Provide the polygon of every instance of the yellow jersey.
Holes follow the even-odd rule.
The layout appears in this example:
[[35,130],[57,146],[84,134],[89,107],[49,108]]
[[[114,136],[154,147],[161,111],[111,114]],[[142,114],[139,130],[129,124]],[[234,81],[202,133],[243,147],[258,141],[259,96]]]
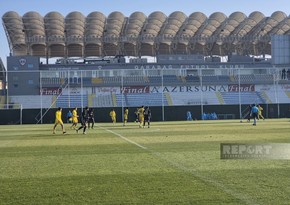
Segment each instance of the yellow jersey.
[[74,123],[78,123],[78,118],[77,111],[75,108],[72,112],[72,119]]
[[63,124],[62,117],[62,112],[63,111],[59,110],[57,112],[56,110],[55,117],[55,123],[58,123]]
[[115,111],[111,111],[110,114],[111,117],[114,118],[116,117],[116,115]]
[[145,111],[144,107],[142,107],[138,109],[139,118],[140,117],[144,117],[144,111]]

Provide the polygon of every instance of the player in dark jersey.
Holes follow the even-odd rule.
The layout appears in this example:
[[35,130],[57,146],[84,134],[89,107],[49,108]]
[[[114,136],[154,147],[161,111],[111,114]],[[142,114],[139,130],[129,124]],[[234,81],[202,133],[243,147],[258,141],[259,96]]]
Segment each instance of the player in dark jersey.
[[129,111],[128,106],[126,109],[125,107],[124,114],[124,119],[123,126],[126,126],[128,119]]
[[80,127],[76,130],[77,134],[79,130],[82,129],[83,129],[83,134],[86,134],[86,130],[89,117],[89,108],[87,107],[84,108],[86,109],[83,109],[81,116],[81,127]]
[[139,116],[138,109],[137,107],[135,112],[134,112],[136,117],[135,122],[135,123],[139,122]]
[[[93,130],[95,121],[94,116],[94,112],[93,108],[90,108],[88,112],[88,129],[92,128]],[[91,127],[90,125],[91,123]]]
[[248,122],[250,122],[251,117],[252,105],[249,105],[248,108],[247,121]]
[[151,111],[149,107],[149,106],[145,108],[144,115],[144,119],[143,126],[144,128],[146,121],[148,124],[148,128],[150,128],[151,115]]

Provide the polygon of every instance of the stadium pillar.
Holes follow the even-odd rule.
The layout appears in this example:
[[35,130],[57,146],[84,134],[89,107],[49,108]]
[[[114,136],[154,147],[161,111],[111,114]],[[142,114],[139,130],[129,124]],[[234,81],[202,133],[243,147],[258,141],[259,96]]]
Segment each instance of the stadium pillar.
[[124,88],[124,78],[123,80],[124,73],[122,69],[121,74],[121,103],[122,109],[121,107],[122,118],[123,124],[124,122],[124,101],[123,103],[124,99],[124,91],[123,93],[124,89],[123,86]]
[[71,99],[70,92],[70,72],[68,69],[67,74],[68,75],[66,75],[68,80],[67,80],[68,94],[68,105],[69,109],[71,107],[70,104],[71,104],[70,101],[71,103],[70,97]]
[[279,105],[278,93],[277,89],[278,79],[278,74],[277,69],[276,71],[273,75],[273,84],[275,95],[275,101],[277,105],[277,116],[279,119],[280,114]]
[[202,79],[202,72],[201,68],[199,68],[199,72],[200,82],[200,101],[201,105],[200,103],[201,109],[201,118],[203,121],[203,117],[202,117],[204,112],[203,109],[203,97],[202,88],[203,84]]
[[242,120],[242,112],[241,108],[242,110],[241,105],[241,93],[240,88],[241,84],[240,75],[240,66],[238,69],[238,83],[239,87],[238,85],[239,92],[238,90],[239,94],[238,97],[239,95],[239,110],[240,120]]
[[6,81],[5,85],[6,95],[6,107],[8,107],[9,101],[9,87],[8,76],[9,72],[7,67]]
[[163,70],[161,70],[161,83],[162,93],[161,97],[162,105],[162,121],[164,121],[164,91],[163,93],[164,89],[164,84],[163,79],[164,81],[163,75],[163,73],[164,75]]
[[82,109],[84,107],[83,102],[83,71],[80,72],[81,78],[81,103]]
[[40,115],[41,119],[40,117],[41,124],[43,124],[43,115],[42,110],[43,106],[42,99],[42,92],[43,94],[42,89],[43,89],[42,86],[42,72],[40,71],[39,70],[40,74],[39,72],[40,80]]

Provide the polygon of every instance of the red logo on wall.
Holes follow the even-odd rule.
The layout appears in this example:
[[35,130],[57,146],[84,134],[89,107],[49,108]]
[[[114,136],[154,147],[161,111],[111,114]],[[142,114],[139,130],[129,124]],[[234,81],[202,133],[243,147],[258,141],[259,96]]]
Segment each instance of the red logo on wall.
[[150,91],[149,86],[129,86],[127,87],[123,87],[123,88],[121,87],[120,89],[121,93],[126,94],[138,94],[149,93]]
[[62,91],[62,89],[60,88],[43,88],[40,90],[40,94],[43,95],[60,95]]
[[230,84],[232,85],[228,85],[228,92],[239,92],[239,88],[240,88],[240,92],[255,92],[255,85],[253,84],[241,84],[240,86],[237,84]]

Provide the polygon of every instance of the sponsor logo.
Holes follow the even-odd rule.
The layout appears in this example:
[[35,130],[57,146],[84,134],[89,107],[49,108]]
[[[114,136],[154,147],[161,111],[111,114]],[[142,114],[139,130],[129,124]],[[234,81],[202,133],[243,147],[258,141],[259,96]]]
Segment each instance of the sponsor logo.
[[286,143],[281,143],[259,144],[232,144],[222,143],[220,146],[220,154],[221,154],[220,158],[223,159],[290,159],[290,144]]
[[290,90],[290,85],[281,85],[281,88],[285,90]]
[[150,87],[148,86],[130,86],[128,87],[122,87],[124,88],[120,87],[120,89],[121,93],[126,94],[135,94],[150,93]]
[[22,58],[18,60],[20,61],[19,62],[21,66],[24,66],[26,63],[26,59]]
[[194,64],[176,65],[171,65],[157,64],[159,65],[153,64],[155,65],[135,65],[134,68],[137,69],[143,69],[148,70],[152,69],[157,70],[165,70],[177,68],[184,69],[190,69],[209,68],[222,68],[226,69],[228,68],[232,69],[237,68],[243,68],[246,66],[242,64],[228,65],[204,65]]
[[203,92],[227,92],[228,90],[228,86],[226,85],[208,85],[210,86],[204,85],[206,86],[165,86],[161,87],[157,86],[151,87],[151,93],[180,93],[184,93]]
[[40,94],[43,95],[60,95],[62,91],[62,89],[60,88],[43,88],[40,90]]
[[72,95],[79,95],[81,93],[80,89],[76,88],[71,88],[70,93]]
[[118,88],[112,87],[99,87],[101,88],[97,88],[97,93],[103,93],[101,94],[108,93],[117,93]]
[[255,85],[253,84],[241,84],[240,86],[237,84],[232,84],[228,85],[228,92],[240,92],[238,91],[243,92],[255,92]]

